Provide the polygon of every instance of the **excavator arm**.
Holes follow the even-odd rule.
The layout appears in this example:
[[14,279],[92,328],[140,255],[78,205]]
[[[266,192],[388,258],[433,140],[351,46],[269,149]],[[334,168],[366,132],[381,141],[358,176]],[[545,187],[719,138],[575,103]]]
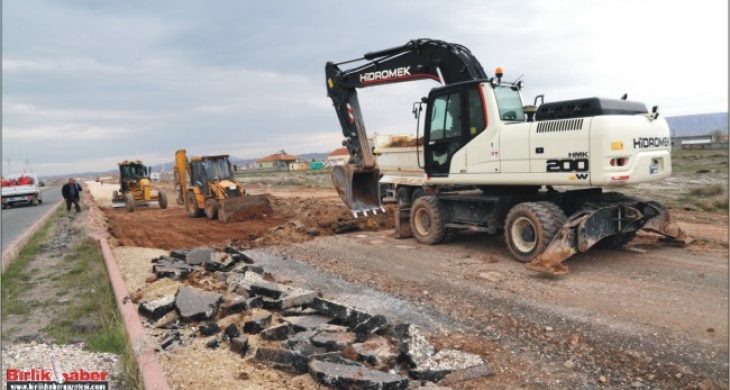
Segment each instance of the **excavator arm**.
[[[334,168],[332,174],[335,187],[342,198],[356,217],[360,212],[364,215],[382,210],[378,193],[379,171],[367,138],[365,126],[357,96],[357,89],[383,84],[426,79],[433,79],[445,85],[463,81],[486,79],[487,76],[479,62],[465,46],[432,39],[416,39],[397,47],[366,53],[363,57],[339,63],[327,62],[325,69],[328,96],[332,99],[345,139],[343,143],[350,155],[349,163]],[[343,70],[338,66],[363,61],[365,62],[349,70]]]

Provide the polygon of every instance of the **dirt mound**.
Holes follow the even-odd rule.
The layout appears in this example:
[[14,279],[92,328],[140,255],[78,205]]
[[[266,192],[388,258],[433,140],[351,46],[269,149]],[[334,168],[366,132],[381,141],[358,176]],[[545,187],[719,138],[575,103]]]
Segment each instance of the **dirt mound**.
[[108,220],[109,231],[120,245],[172,249],[201,246],[222,246],[230,244],[243,248],[294,243],[306,241],[321,235],[329,235],[360,230],[378,230],[393,227],[392,209],[385,214],[366,218],[354,219],[347,208],[337,199],[287,198],[270,197],[273,207],[273,214],[254,219],[225,223],[199,218],[190,218],[182,207],[172,204],[168,209],[142,208],[130,213],[122,209],[104,209],[103,211]]

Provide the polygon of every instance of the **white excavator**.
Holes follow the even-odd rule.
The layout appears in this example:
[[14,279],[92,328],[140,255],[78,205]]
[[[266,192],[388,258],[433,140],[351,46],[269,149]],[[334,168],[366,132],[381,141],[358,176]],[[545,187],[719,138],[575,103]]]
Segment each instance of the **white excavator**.
[[[335,107],[350,156],[349,163],[334,168],[332,174],[335,188],[355,216],[369,215],[383,211],[382,198],[400,199],[395,231],[403,224],[421,244],[436,244],[460,230],[473,230],[496,234],[502,231],[511,254],[533,270],[554,274],[564,274],[569,270],[562,262],[574,254],[585,251],[597,244],[606,247],[619,247],[631,240],[639,229],[650,230],[684,243],[690,239],[671,220],[666,208],[656,202],[634,198],[602,189],[660,180],[671,175],[671,145],[669,127],[654,106],[650,112],[643,103],[619,99],[591,98],[546,103],[541,95],[532,104],[524,105],[521,95],[522,83],[504,81],[502,68],[497,68],[493,77],[488,77],[478,60],[462,45],[429,39],[416,39],[398,47],[367,53],[363,57],[338,63],[328,62],[325,67],[327,91]],[[417,133],[412,158],[423,172],[419,177],[382,174],[369,142],[357,96],[357,88],[431,78],[442,84],[414,105],[413,110],[419,122],[425,105],[425,117],[422,137]],[[358,63],[352,69],[342,70],[340,65]],[[559,191],[553,186],[569,186],[575,189]]]

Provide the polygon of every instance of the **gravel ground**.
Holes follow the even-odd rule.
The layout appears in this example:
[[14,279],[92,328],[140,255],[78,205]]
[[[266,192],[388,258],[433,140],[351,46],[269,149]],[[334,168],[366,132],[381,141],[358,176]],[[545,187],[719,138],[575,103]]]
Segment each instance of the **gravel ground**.
[[93,181],[85,181],[88,190],[94,198],[95,202],[102,208],[110,208],[112,205],[112,195],[114,190],[119,190],[119,184],[113,184],[101,183]]
[[[88,372],[93,371],[108,372],[111,379],[109,383],[109,389],[118,389],[123,388],[118,379],[122,367],[119,356],[109,353],[95,353],[84,351],[82,344],[62,345],[29,343],[23,344],[7,345],[2,348],[2,370],[4,374],[10,368],[25,370],[36,369],[44,369],[53,373],[52,357],[54,357],[60,372],[70,373],[82,369]],[[2,388],[6,388],[6,375],[2,374]]]

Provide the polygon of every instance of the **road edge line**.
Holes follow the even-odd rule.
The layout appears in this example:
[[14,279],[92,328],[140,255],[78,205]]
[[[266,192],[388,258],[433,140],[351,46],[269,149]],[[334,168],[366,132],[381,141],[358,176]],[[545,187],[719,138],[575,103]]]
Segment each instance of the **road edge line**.
[[35,222],[2,252],[1,269],[0,273],[4,273],[10,264],[15,259],[30,240],[45,224],[58,209],[59,209],[63,202],[63,200],[59,200],[56,204],[49,209],[40,219]]
[[128,341],[135,355],[145,390],[166,390],[170,389],[153,347],[146,339],[146,335],[135,305],[132,303],[110,246],[105,236],[98,239],[115,296],[116,303],[126,328]]

